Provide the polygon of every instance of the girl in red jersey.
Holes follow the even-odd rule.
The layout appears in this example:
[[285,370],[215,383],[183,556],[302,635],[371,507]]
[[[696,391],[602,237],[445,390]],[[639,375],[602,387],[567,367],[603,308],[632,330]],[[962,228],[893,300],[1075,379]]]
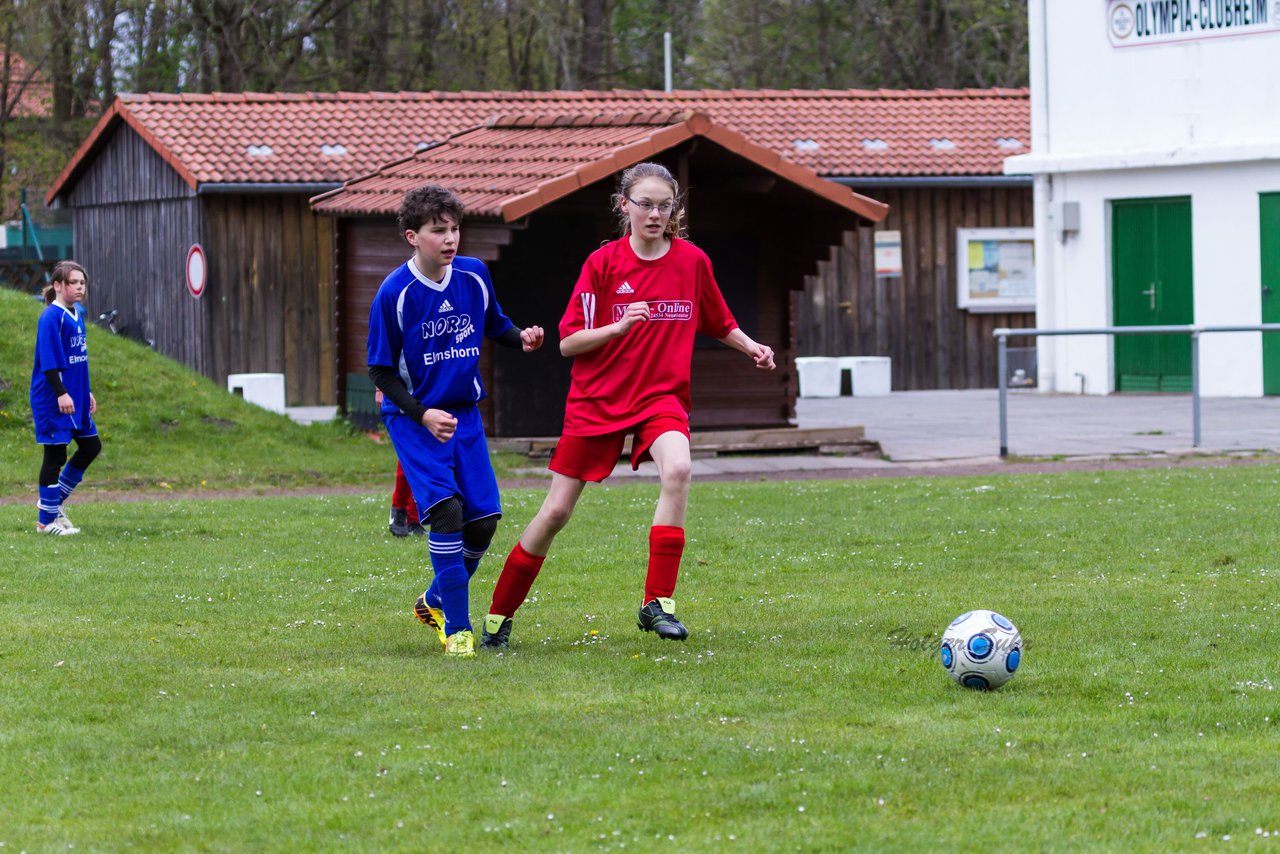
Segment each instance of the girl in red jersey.
[[675,616],[673,596],[684,545],[684,525],[691,470],[689,435],[690,375],[695,333],[704,333],[749,356],[761,371],[775,368],[773,351],[742,332],[725,304],[706,254],[680,236],[683,213],[677,182],[661,164],[643,162],[623,172],[615,202],[623,235],[589,255],[559,327],[562,355],[574,358],[563,433],[551,459],[552,482],[547,497],[505,562],[483,627],[482,647],[508,647],[513,616],[526,597],[558,532],[567,524],[587,481],[604,481],[619,460],[627,434],[632,434],[631,466],[653,459],[662,484],[649,538],[649,563],[638,627],[666,639],[685,640],[689,631]]

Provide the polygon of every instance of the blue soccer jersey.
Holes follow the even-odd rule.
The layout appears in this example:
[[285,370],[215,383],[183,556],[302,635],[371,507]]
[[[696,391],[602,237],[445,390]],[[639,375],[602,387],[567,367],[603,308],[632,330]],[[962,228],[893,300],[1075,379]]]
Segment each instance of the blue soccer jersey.
[[[75,304],[69,310],[55,302],[47,306],[39,318],[30,388],[30,399],[37,436],[43,436],[68,431],[78,435],[94,433],[90,409],[90,387],[86,335],[85,312],[81,305]],[[59,411],[58,396],[49,385],[44,375],[49,370],[59,370],[62,383],[74,402],[75,412],[68,416]]]
[[[395,367],[406,387],[425,408],[445,408],[473,405],[485,396],[478,369],[482,336],[497,338],[514,325],[498,305],[487,268],[479,259],[458,255],[446,269],[442,282],[434,282],[419,271],[412,258],[388,275],[377,292],[371,308],[367,352],[367,364]],[[382,405],[383,414],[395,414],[401,410],[388,398]]]

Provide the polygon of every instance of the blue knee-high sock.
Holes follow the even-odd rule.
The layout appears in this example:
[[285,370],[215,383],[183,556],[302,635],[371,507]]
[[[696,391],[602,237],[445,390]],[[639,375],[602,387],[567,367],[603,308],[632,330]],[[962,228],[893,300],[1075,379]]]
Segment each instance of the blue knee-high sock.
[[68,462],[64,467],[59,477],[58,486],[61,493],[61,502],[65,502],[80,483],[84,477],[85,471],[74,467]]
[[428,536],[431,561],[435,576],[432,587],[439,597],[445,616],[445,631],[447,635],[472,628],[469,618],[468,583],[469,579],[463,563],[461,533],[443,534],[432,532]]
[[55,484],[39,487],[38,512],[38,522],[42,525],[47,525],[57,517],[61,507],[62,495],[59,485]]
[[[467,545],[464,540],[462,555],[463,555],[463,564],[469,580],[475,575],[481,559],[487,551],[488,545],[477,549]],[[429,606],[437,608],[441,608],[441,597],[438,578],[434,579],[424,595]]]
[[469,578],[473,577],[477,570],[480,562],[487,550],[488,544],[477,549],[464,543],[463,548],[463,562]]

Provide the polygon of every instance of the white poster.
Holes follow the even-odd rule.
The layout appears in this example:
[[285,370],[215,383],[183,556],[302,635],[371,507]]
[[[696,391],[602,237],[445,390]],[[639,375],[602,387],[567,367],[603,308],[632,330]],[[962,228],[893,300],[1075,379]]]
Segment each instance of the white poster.
[[957,229],[958,307],[975,312],[1026,312],[1035,310],[1034,230],[1026,228],[1010,229]]
[[896,230],[876,231],[874,237],[876,275],[879,277],[902,276],[902,263],[901,232]]

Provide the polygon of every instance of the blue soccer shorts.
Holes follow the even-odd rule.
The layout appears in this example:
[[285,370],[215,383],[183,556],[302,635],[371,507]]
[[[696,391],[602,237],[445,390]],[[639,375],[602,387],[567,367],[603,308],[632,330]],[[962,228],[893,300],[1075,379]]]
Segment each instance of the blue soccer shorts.
[[86,416],[83,429],[70,425],[71,418],[54,419],[50,418],[36,419],[36,442],[41,445],[67,445],[77,439],[98,435],[96,424],[91,416]]
[[400,413],[383,415],[391,440],[417,503],[420,519],[427,522],[430,508],[441,501],[456,495],[463,502],[463,522],[502,514],[502,510],[496,478],[488,450],[480,412],[475,405],[448,411],[457,418],[457,429],[449,441],[441,442],[425,427]]

